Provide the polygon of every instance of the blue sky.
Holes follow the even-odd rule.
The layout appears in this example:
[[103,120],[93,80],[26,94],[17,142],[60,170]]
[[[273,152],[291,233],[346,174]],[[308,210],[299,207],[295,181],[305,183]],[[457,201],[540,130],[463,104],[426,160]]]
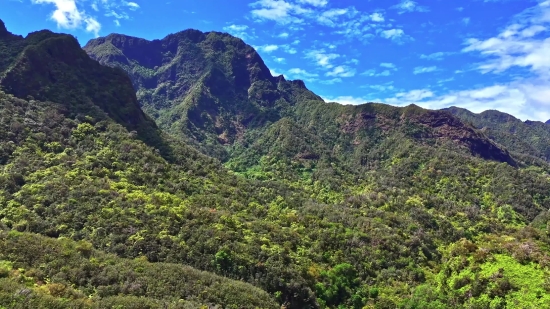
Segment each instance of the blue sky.
[[501,110],[524,120],[550,120],[550,0],[361,0],[239,0],[225,1],[205,0],[155,1],[147,0],[0,0],[0,17],[11,32],[24,35],[39,28],[74,34],[83,45],[91,38],[115,32],[151,39],[161,38],[171,33],[190,28],[206,31],[225,31],[237,36],[256,48],[274,74],[283,74],[289,79],[303,79],[309,88],[328,101],[353,104],[375,101],[401,106],[413,103],[432,109],[459,106],[478,112],[489,109]]

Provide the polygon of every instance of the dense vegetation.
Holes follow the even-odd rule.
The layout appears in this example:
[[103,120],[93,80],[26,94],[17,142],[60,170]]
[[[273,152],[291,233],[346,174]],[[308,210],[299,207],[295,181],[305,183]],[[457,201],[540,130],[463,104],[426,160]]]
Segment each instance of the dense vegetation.
[[[35,72],[24,47],[0,79],[0,308],[190,308],[204,306],[225,308],[528,308],[532,304],[548,307],[550,167],[543,161],[527,164],[482,133],[443,111],[428,111],[414,106],[396,108],[380,104],[366,104],[358,107],[326,104],[299,83],[260,75],[254,82],[276,83],[279,106],[266,99],[260,106],[265,116],[252,122],[240,122],[240,131],[227,131],[225,139],[211,138],[221,133],[204,122],[185,122],[185,130],[148,135],[124,116],[133,113],[120,106],[138,106],[136,96],[125,96],[124,105],[111,96],[101,98],[86,90],[119,75],[120,70],[96,65],[74,44],[65,45],[64,55],[74,53],[82,66],[60,62],[54,52],[36,73],[21,73],[29,79],[29,86],[51,72],[66,72],[71,77],[48,79],[39,84],[58,90],[40,91],[31,86],[24,96],[11,86],[10,72]],[[157,54],[155,44],[175,44],[179,56],[196,44],[222,49],[242,41],[218,33],[205,34],[192,30],[153,42],[111,35],[111,40],[121,40],[133,48],[121,52],[120,45],[107,44],[109,37],[88,44],[106,60],[124,62],[131,50],[143,57]],[[224,114],[233,119],[241,117],[232,113],[244,105],[233,105],[211,87],[221,87],[234,72],[214,63],[223,75],[219,84],[199,80],[196,85],[215,99],[215,107],[199,100],[182,115],[193,115],[194,111],[207,117]],[[257,65],[240,64],[239,56],[254,52],[242,43],[241,49],[228,54],[227,62],[246,69],[246,75],[257,71]],[[38,55],[71,38],[32,43]],[[128,77],[106,88],[107,93],[125,92],[132,85]],[[223,154],[221,163],[185,144],[211,146],[198,148],[205,153]],[[137,92],[147,83],[129,72]],[[61,97],[54,94],[72,91],[71,84],[82,84],[84,88]],[[200,65],[195,58],[177,62],[185,67]],[[170,67],[169,71],[190,78],[183,67]],[[260,104],[248,98],[238,104]],[[161,98],[139,101],[145,106]],[[225,84],[223,94],[237,85]],[[270,96],[261,89],[258,97]],[[179,115],[176,108],[165,112]],[[94,67],[95,75],[84,74]],[[11,41],[0,39],[7,48]],[[159,77],[161,69],[150,74]]]
[[550,159],[550,124],[534,121],[522,121],[508,114],[493,110],[486,111],[479,114],[475,114],[467,110],[455,107],[447,109],[447,110],[465,121],[470,123],[477,128],[482,130],[495,141],[503,145],[511,151],[521,154],[525,154],[534,157],[549,161]]

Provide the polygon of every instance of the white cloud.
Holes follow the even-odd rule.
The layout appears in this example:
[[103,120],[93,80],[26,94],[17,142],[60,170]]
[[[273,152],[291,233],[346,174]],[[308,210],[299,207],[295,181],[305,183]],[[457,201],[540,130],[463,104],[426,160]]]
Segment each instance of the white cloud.
[[298,68],[293,68],[288,71],[289,74],[301,75],[309,77],[316,77],[319,75],[314,73],[309,73],[306,71],[302,69]]
[[371,101],[365,98],[349,96],[338,96],[336,97],[323,97],[321,98],[327,102],[336,102],[345,105],[356,105],[363,104]]
[[231,25],[223,27],[223,30],[231,34],[244,40],[253,39],[257,37],[254,35],[254,31],[247,26],[248,25],[243,25],[231,24]]
[[485,58],[482,62],[477,64],[476,69],[485,74],[490,73],[499,74],[512,68],[517,67],[527,69],[529,74],[519,78],[515,77],[510,82],[496,84],[492,86],[450,93],[441,97],[436,101],[429,103],[433,105],[454,104],[479,112],[483,109],[497,109],[514,115],[522,119],[546,120],[550,118],[550,56],[550,39],[547,34],[550,24],[550,1],[543,1],[517,15],[508,26],[496,36],[484,39],[473,38],[466,40],[463,53],[475,53]]
[[471,19],[468,17],[466,17],[462,19],[462,23],[465,23],[463,24],[468,25],[470,23]]
[[319,81],[319,83],[324,84],[331,85],[333,84],[342,82],[342,79],[340,78],[332,78],[334,79],[324,80]]
[[280,34],[277,36],[280,38],[287,38],[289,37],[289,33],[285,32]]
[[312,10],[304,8],[300,5],[288,2],[284,0],[260,0],[249,5],[254,8],[251,12],[252,16],[259,21],[270,20],[281,24],[298,23],[302,23],[303,21],[302,15],[310,14]]
[[284,50],[282,51],[284,51],[289,54],[296,54],[297,52],[297,50],[293,47],[292,47],[287,44],[279,46]]
[[393,73],[389,70],[384,70],[381,72],[376,72],[378,71],[374,69],[370,69],[366,71],[360,74],[360,75],[372,77],[385,76],[389,76]]
[[430,60],[434,60],[438,61],[442,60],[445,56],[453,54],[452,52],[434,52],[436,53],[428,54],[423,54],[419,57],[422,59]]
[[131,2],[123,1],[122,4],[129,7],[129,9],[134,11],[140,8],[140,6],[135,2]]
[[399,44],[401,44],[405,42],[406,41],[414,40],[413,38],[405,34],[405,32],[401,29],[387,29],[389,30],[385,30],[379,31],[381,37],[392,40],[393,41]]
[[303,4],[308,4],[317,7],[323,7],[327,5],[328,4],[328,0],[299,0],[298,2],[302,3]]
[[287,77],[282,74],[277,72],[276,70],[270,69],[270,72],[272,76],[278,76],[282,75],[286,78]]
[[326,53],[324,49],[320,49],[322,50],[313,50],[306,53],[306,58],[313,59],[317,65],[323,68],[328,69],[329,69],[335,66],[331,64],[331,60],[333,60],[339,58],[340,56],[339,54],[331,53]]
[[422,67],[418,66],[420,67],[415,67],[413,71],[413,74],[418,75],[416,74],[420,74],[427,73],[437,71],[437,67],[435,66],[426,67]]
[[268,45],[258,46],[255,47],[256,50],[265,52],[266,53],[270,53],[279,49],[279,45],[269,44]]
[[395,89],[395,87],[393,85],[393,81],[388,82],[383,84],[371,85],[362,86],[361,88],[369,88],[379,92],[392,91],[396,90]]
[[428,8],[423,6],[419,6],[417,2],[410,0],[402,0],[400,3],[393,6],[390,8],[398,10],[398,13],[401,14],[409,12],[428,12],[429,10]]
[[369,16],[372,21],[375,22],[384,22],[385,20],[384,16],[380,13],[374,13]]
[[224,27],[223,29],[227,31],[244,31],[248,29],[248,26],[246,25],[240,25],[232,24],[232,25]]
[[39,4],[53,4],[56,8],[50,18],[57,23],[57,27],[68,29],[75,29],[83,27],[87,31],[92,33],[96,36],[98,36],[101,29],[101,24],[94,18],[86,14],[85,11],[81,10],[77,7],[76,0],[32,0],[32,3]]
[[331,77],[352,77],[355,75],[356,71],[356,70],[347,66],[343,65],[342,66],[338,66],[336,67],[331,71],[326,73],[325,75]]
[[391,63],[380,63],[380,66],[383,67],[388,68],[393,70],[397,70],[397,66],[396,68],[395,64]]
[[286,59],[281,57],[277,57],[273,59],[275,62],[280,63],[285,63],[286,61]]
[[331,9],[327,11],[324,12],[318,16],[317,21],[321,24],[332,27],[337,27],[335,26],[339,25],[338,20],[339,17],[345,15],[354,15],[358,13],[355,9],[351,10],[346,8],[344,9]]
[[318,74],[314,73],[311,73],[305,70],[298,68],[293,68],[289,70],[288,70],[286,76],[285,74],[285,78],[287,75],[293,79],[300,79],[306,81],[312,82],[317,80]]
[[288,44],[277,45],[273,44],[268,44],[264,45],[258,46],[253,46],[256,50],[261,52],[270,53],[279,50],[281,50],[289,54],[296,54],[297,50],[293,47],[292,47]]
[[385,30],[381,32],[381,36],[385,38],[391,39],[400,37],[404,35],[405,34],[403,30],[401,29],[391,29],[389,30]]

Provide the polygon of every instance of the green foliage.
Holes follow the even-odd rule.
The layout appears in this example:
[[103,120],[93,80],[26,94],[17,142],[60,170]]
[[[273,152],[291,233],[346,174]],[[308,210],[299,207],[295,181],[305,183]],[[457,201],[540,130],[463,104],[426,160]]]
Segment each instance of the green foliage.
[[550,160],[550,125],[541,122],[531,121],[524,122],[510,115],[494,110],[490,110],[479,114],[475,114],[464,109],[453,107],[447,110],[475,127],[483,130],[485,134],[515,153],[519,157],[530,164],[537,162],[535,158],[540,158],[547,161]]
[[[228,35],[190,30],[153,42],[117,35],[91,42],[85,49],[105,64],[118,65],[129,73],[143,106],[172,137],[158,131],[139,109],[127,76],[119,69],[108,69],[90,60],[69,37],[40,31],[26,38],[22,49],[9,42],[9,53],[30,61],[15,61],[6,67],[5,91],[0,93],[0,227],[3,231],[0,247],[0,304],[6,307],[63,308],[191,308],[204,304],[224,307],[349,308],[488,308],[522,306],[532,301],[546,307],[549,235],[550,183],[548,164],[541,160],[532,165],[446,112],[428,111],[413,105],[402,109],[381,104],[354,106],[327,104],[306,89],[302,82],[272,77],[258,55],[241,41]],[[191,148],[187,142],[223,160],[225,166]]]
[[[123,259],[91,249],[89,244],[82,241],[76,242],[65,239],[55,240],[32,234],[11,232],[0,235],[0,259],[18,262],[1,262],[0,267],[10,270],[15,266],[17,270],[6,276],[14,283],[28,282],[29,293],[50,295],[61,302],[61,298],[71,298],[87,308],[97,306],[101,308],[107,303],[124,308],[165,308],[164,305],[180,308],[182,304],[213,304],[222,305],[227,308],[277,308],[276,304],[268,294],[250,285],[221,277],[185,266],[163,263],[151,263],[142,257],[133,260]],[[4,305],[8,303],[0,297],[0,303]]]

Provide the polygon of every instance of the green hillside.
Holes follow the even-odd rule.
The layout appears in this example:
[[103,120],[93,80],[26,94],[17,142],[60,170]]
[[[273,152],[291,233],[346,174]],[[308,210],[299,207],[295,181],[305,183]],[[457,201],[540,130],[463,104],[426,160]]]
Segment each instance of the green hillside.
[[2,59],[11,59],[0,76],[0,308],[344,308],[528,308],[532,303],[543,308],[548,305],[550,190],[550,167],[544,160],[533,162],[448,112],[426,110],[413,105],[401,108],[380,104],[346,106],[324,102],[299,82],[272,76],[257,54],[241,41],[226,34],[184,31],[153,42],[116,34],[90,42],[84,49],[107,67],[89,58],[70,36],[41,32],[22,38],[0,31]]

